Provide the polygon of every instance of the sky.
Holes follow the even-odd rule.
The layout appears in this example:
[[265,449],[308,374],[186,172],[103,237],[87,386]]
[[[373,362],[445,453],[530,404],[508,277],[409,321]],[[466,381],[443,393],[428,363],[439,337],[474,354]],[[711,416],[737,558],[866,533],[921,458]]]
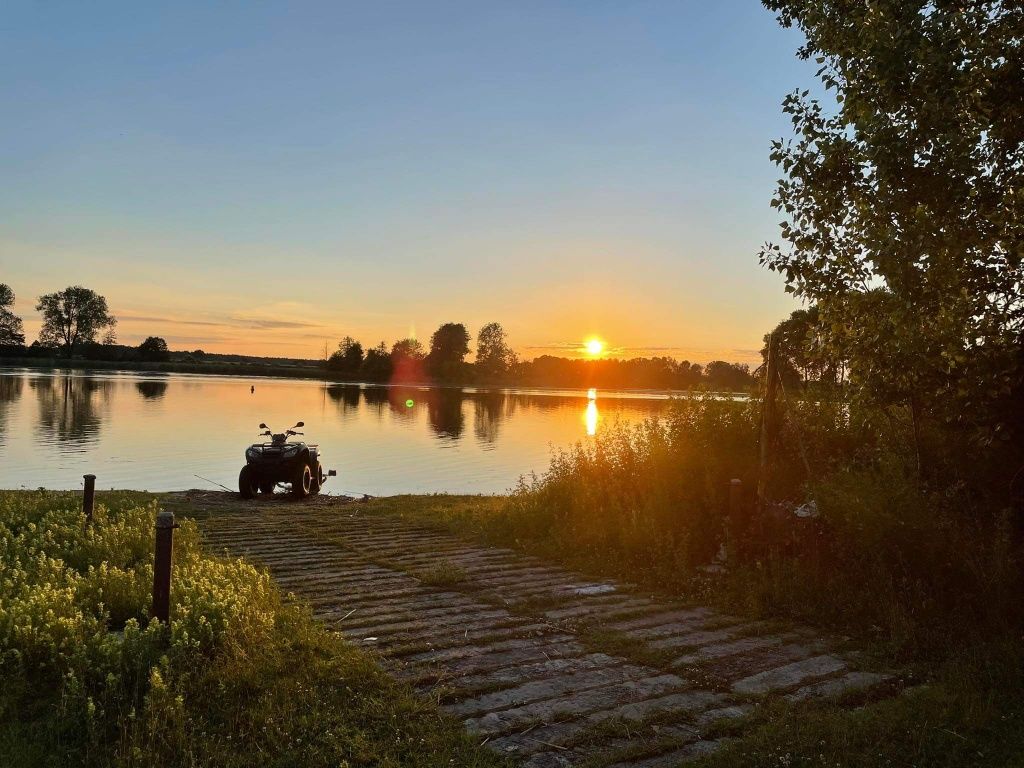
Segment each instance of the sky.
[[768,160],[770,140],[792,134],[779,105],[788,91],[813,86],[813,65],[795,58],[801,38],[753,0],[435,2],[14,3],[0,17],[0,281],[11,285],[30,340],[38,336],[37,296],[79,283],[107,297],[122,344],[162,335],[172,348],[316,358],[347,334],[369,345],[413,335],[425,340],[444,321],[464,322],[473,334],[485,323],[499,321],[520,355],[574,354],[584,337],[600,336],[615,356],[669,355],[682,359],[754,362],[762,335],[797,306],[776,276],[757,265],[760,244],[778,238],[779,215],[768,206],[779,171]]

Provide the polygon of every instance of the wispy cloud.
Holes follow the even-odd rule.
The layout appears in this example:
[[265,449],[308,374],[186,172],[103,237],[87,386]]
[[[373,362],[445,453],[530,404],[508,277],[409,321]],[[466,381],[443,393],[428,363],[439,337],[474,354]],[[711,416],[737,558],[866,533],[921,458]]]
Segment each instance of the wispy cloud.
[[140,322],[164,325],[216,327],[253,330],[298,329],[304,329],[323,328],[321,324],[302,321],[285,320],[253,316],[245,316],[232,314],[224,315],[208,315],[208,319],[197,319],[181,317],[138,315],[118,311],[117,316],[122,324]]
[[127,322],[146,322],[159,324],[176,325],[183,325],[206,326],[219,327],[224,325],[224,322],[211,321],[207,321],[150,316],[136,315],[121,313],[117,313],[118,320],[122,323]]
[[273,329],[295,329],[318,328],[323,326],[313,323],[281,320],[263,319],[252,318],[248,319],[235,318],[234,321],[237,327],[268,330]]

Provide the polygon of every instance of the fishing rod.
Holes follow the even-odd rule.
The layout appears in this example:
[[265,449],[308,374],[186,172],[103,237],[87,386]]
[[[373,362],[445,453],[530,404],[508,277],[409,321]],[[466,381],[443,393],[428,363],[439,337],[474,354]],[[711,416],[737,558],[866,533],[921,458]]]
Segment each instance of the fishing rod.
[[233,493],[232,489],[229,488],[217,482],[204,477],[194,473],[194,476],[206,482],[210,483],[219,487],[226,491]]

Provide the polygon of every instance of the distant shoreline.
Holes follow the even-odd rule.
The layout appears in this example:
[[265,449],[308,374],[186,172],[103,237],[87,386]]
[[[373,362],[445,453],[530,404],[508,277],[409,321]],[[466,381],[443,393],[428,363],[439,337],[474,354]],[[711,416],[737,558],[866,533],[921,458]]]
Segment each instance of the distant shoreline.
[[[263,364],[218,362],[214,363],[100,361],[96,360],[16,357],[0,357],[0,368],[21,368],[47,370],[74,370],[137,373],[179,373],[200,375],[275,378],[321,381],[329,383],[372,386],[395,386],[387,382],[377,382],[338,377],[326,369],[308,366],[268,365]],[[420,382],[403,382],[400,386],[467,390],[472,391],[504,390],[571,393],[586,392],[589,388],[585,386],[576,387],[560,385],[539,386],[513,383],[477,384],[458,384],[424,381]],[[698,393],[725,396],[750,395],[742,391],[716,391],[701,389],[658,389],[621,387],[596,387],[605,394],[618,392],[630,394],[668,397]]]
[[55,358],[3,357],[0,361],[0,367],[15,368],[34,368],[52,370],[64,369],[75,370],[117,371],[151,373],[180,373],[310,379],[344,382],[331,376],[325,369],[312,366],[269,365],[254,363],[235,363],[225,362],[195,363],[175,361],[157,362],[88,360],[80,359],[64,360]]

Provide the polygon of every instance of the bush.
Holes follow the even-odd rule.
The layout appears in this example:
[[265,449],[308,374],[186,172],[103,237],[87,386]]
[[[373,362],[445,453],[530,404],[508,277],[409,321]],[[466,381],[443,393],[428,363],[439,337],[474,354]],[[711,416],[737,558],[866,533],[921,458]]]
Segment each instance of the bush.
[[[587,569],[613,574],[702,600],[713,599],[761,616],[786,614],[837,626],[856,633],[873,632],[903,654],[922,656],[1020,625],[1021,550],[1012,530],[1010,512],[947,474],[945,483],[923,481],[905,447],[911,443],[888,416],[824,399],[790,402],[771,468],[769,490],[776,504],[758,517],[754,508],[758,461],[759,404],[703,397],[676,401],[669,415],[633,426],[614,426],[592,440],[555,454],[545,475],[524,480],[502,509],[477,522],[492,539],[516,542]],[[738,527],[727,515],[729,479],[743,480],[747,525]],[[729,554],[726,574],[710,576],[700,567],[711,563],[724,544]],[[796,518],[793,507],[814,500],[818,517]]]
[[32,493],[24,494],[0,493],[0,584],[4,598],[0,604],[0,673],[14,688],[35,696],[40,690],[53,690],[61,741],[88,752],[114,739],[146,703],[157,668],[179,669],[201,664],[222,651],[229,633],[232,643],[259,643],[272,631],[279,602],[267,576],[241,561],[211,560],[201,553],[196,525],[184,520],[175,542],[174,620],[169,630],[147,617],[152,579],[153,523],[156,512],[155,502],[140,506],[132,494],[110,496],[96,511],[93,526],[86,527],[78,499],[70,494]]
[[611,556],[622,572],[655,571],[674,580],[684,570],[709,561],[723,537],[720,522],[725,509],[729,479],[736,477],[752,481],[756,458],[756,417],[751,406],[708,396],[678,401],[667,419],[650,419],[637,426],[613,425],[593,440],[555,453],[547,474],[521,481],[499,523],[518,536],[538,541],[571,542],[577,554],[602,559]]
[[0,492],[0,704],[0,752],[5,766],[72,765],[120,766],[377,765],[497,765],[434,708],[391,681],[371,658],[314,622],[308,610],[284,601],[267,574],[244,562],[203,555],[196,524],[184,519],[175,535],[170,627],[148,620],[156,505],[136,493],[106,493],[87,528],[77,494],[41,492]]

